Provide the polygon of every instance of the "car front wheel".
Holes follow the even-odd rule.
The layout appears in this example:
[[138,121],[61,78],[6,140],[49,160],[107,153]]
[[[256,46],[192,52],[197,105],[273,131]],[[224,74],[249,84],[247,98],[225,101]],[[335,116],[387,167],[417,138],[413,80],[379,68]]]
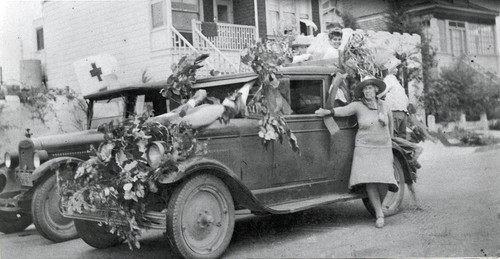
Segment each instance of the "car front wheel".
[[194,177],[184,182],[176,188],[169,202],[167,213],[167,234],[172,247],[178,254],[185,258],[203,259],[212,258],[219,258],[223,253],[229,244],[234,230],[234,204],[231,194],[225,184],[218,178],[212,175],[204,174]]
[[[394,166],[394,174],[399,187],[398,192],[388,192],[382,204],[382,208],[385,216],[389,216],[397,214],[399,211],[404,197],[405,185],[405,178],[403,169],[397,157],[394,157],[393,168]],[[363,203],[368,211],[374,216],[376,216],[375,211],[369,199],[367,198],[363,198]]]
[[32,206],[33,222],[38,232],[44,237],[55,242],[61,242],[73,239],[78,237],[78,235],[72,219],[66,218],[61,214],[59,209],[60,197],[57,187],[56,180],[56,174],[50,176],[38,185],[34,193],[32,201]]

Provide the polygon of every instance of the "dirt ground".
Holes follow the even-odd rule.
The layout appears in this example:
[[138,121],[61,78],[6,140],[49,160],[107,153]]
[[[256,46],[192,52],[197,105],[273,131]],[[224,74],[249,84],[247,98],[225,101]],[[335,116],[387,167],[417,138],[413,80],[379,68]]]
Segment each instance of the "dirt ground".
[[[498,213],[500,209],[500,146],[478,148],[472,147],[447,147],[430,142],[422,144],[425,150],[420,160],[423,166],[419,173],[419,178],[416,186],[422,209],[418,210],[409,197],[407,189],[402,213],[386,219],[386,227],[379,229],[374,228],[374,222],[359,201],[336,204],[297,214],[255,222],[256,229],[247,229],[243,232],[261,231],[265,233],[251,233],[253,244],[249,243],[247,234],[237,234],[227,254],[227,258],[266,258],[289,257],[311,258],[346,257],[441,257],[445,256],[462,257],[500,256],[500,221]],[[255,246],[250,253],[244,247]]]
[[[422,145],[425,149],[420,160],[422,166],[416,186],[422,209],[418,211],[406,192],[402,212],[386,219],[386,226],[382,229],[374,228],[374,220],[364,207],[361,201],[353,201],[329,205],[289,215],[269,216],[260,217],[244,215],[238,216],[232,241],[223,258],[231,259],[250,258],[298,258],[403,257],[496,257],[500,256],[500,164],[500,145],[484,147],[447,147],[427,141]],[[127,245],[101,250],[94,249],[79,239],[55,244],[40,236],[32,226],[24,232],[8,235],[0,234],[0,258],[147,258],[174,258],[160,230],[145,233],[141,241],[141,250],[130,251]],[[496,134],[500,136],[500,132],[492,132]]]

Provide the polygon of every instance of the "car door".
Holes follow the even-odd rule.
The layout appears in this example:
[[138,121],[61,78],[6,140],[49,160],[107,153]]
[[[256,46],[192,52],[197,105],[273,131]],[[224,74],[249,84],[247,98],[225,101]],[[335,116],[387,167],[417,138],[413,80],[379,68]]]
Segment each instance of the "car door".
[[302,76],[289,76],[289,92],[286,97],[290,104],[292,114],[285,116],[289,126],[297,138],[300,148],[301,154],[299,155],[293,152],[287,143],[281,144],[275,143],[274,147],[273,174],[272,182],[274,186],[288,186],[292,189],[297,189],[298,193],[305,197],[315,196],[330,192],[343,192],[347,190],[347,183],[350,172],[355,132],[352,118],[335,118],[341,129],[332,137],[325,125],[322,118],[315,116],[314,112],[324,104],[327,98],[325,94],[329,88],[331,80],[329,75],[306,75]]

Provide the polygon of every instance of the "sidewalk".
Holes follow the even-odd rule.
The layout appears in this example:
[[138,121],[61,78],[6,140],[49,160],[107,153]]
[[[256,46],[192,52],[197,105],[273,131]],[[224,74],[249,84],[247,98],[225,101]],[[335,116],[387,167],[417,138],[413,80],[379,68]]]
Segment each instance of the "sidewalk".
[[[423,162],[433,160],[440,159],[445,157],[471,154],[475,152],[479,149],[485,149],[485,147],[490,147],[497,146],[500,144],[485,146],[446,146],[438,141],[434,143],[428,140],[417,144],[425,149],[419,159],[419,162]],[[494,130],[488,130],[486,131],[475,131],[476,133],[492,136],[500,139],[500,131]]]

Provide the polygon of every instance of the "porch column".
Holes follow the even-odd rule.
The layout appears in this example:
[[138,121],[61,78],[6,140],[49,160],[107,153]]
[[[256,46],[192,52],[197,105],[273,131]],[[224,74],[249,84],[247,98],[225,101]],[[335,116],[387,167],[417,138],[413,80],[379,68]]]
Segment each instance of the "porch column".
[[168,35],[167,40],[167,44],[168,48],[173,48],[173,36],[172,38],[173,33],[171,29],[173,25],[172,16],[172,5],[171,0],[167,0],[165,1],[166,9],[166,14],[167,32]]
[[257,0],[254,0],[254,12],[255,28],[255,41],[258,42],[259,40],[259,35],[258,12],[258,5]]

